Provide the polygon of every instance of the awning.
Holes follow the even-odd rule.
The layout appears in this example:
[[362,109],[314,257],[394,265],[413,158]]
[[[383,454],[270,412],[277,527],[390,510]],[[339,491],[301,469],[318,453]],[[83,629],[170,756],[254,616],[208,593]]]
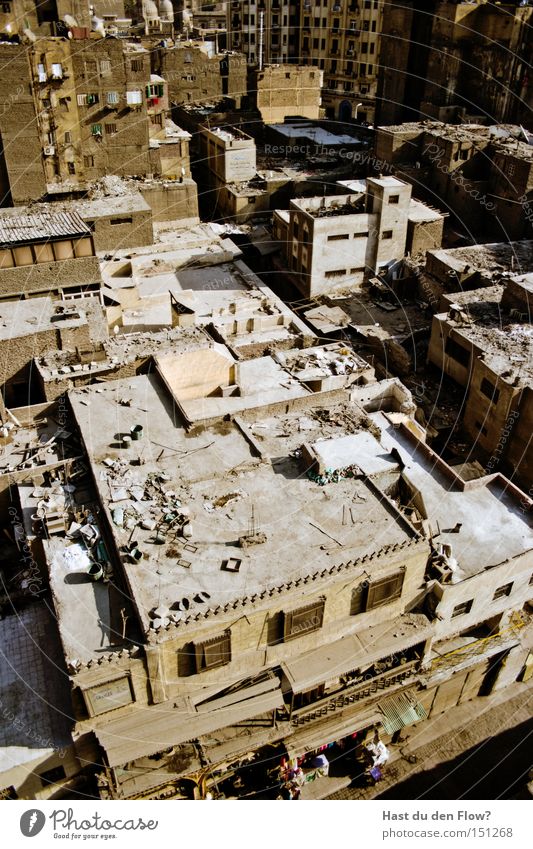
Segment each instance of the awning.
[[114,767],[144,756],[148,756],[176,745],[193,740],[201,736],[260,715],[283,706],[283,699],[279,683],[275,679],[274,689],[248,698],[247,690],[239,692],[240,701],[227,705],[216,706],[214,701],[212,710],[205,710],[206,706],[202,705],[202,713],[196,712],[183,701],[178,708],[173,706],[173,701],[164,704],[144,708],[138,705],[132,712],[94,730],[99,742],[105,751],[109,766]]
[[284,740],[285,747],[291,756],[300,756],[304,753],[332,743],[357,732],[380,724],[383,718],[376,705],[349,715],[344,713],[332,718],[327,722],[316,723],[315,727],[296,729],[292,735]]
[[415,699],[413,694],[402,692],[380,703],[379,708],[383,716],[382,723],[386,733],[390,735],[404,727],[415,723],[422,719],[427,719],[427,714],[423,706]]
[[281,666],[290,684],[293,693],[301,693],[329,680],[365,665],[369,665],[382,658],[401,651],[426,640],[432,634],[432,627],[427,617],[422,614],[407,614],[381,625],[368,628],[360,633],[345,637],[335,642],[305,653],[293,660],[282,662]]

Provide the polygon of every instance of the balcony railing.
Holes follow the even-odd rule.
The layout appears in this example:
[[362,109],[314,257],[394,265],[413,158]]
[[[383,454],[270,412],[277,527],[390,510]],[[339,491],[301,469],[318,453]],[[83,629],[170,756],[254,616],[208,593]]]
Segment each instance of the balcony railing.
[[405,680],[415,674],[420,664],[420,658],[415,659],[366,681],[352,685],[345,686],[343,689],[329,695],[311,704],[293,711],[291,717],[291,722],[295,725],[300,725],[334,712],[356,702],[370,698],[375,694]]

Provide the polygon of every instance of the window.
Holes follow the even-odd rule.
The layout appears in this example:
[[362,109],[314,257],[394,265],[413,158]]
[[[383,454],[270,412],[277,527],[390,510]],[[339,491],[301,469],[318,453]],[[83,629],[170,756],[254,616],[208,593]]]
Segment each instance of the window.
[[77,97],[77,102],[78,106],[83,106],[87,105],[87,94],[78,94]]
[[72,175],[75,174],[75,164],[72,162],[68,162],[67,165],[68,173]]
[[96,137],[101,137],[102,135],[102,125],[100,124],[93,124],[91,127],[91,134]]
[[128,91],[127,90],[126,95],[127,104],[131,106],[132,105],[138,105],[142,104],[142,92],[138,90]]
[[513,581],[497,588],[493,596],[493,600],[495,600],[509,596],[511,593],[513,585]]
[[70,131],[66,131],[64,135],[64,143],[67,144],[71,144],[72,140],[71,133]]
[[46,70],[44,64],[39,63],[37,67],[37,70],[39,82],[46,82],[47,77],[46,76]]
[[111,70],[111,64],[110,60],[105,59],[107,60],[101,60],[100,63],[100,73],[103,75],[109,74]]
[[483,378],[481,382],[480,389],[483,394],[493,402],[491,403],[497,404],[499,397],[499,391],[487,378]]
[[392,239],[393,235],[393,231],[391,230],[387,230],[382,232],[382,239],[384,240],[388,240]]
[[368,588],[365,610],[370,610],[388,603],[400,597],[404,581],[405,571],[401,571],[392,576],[381,579],[371,583]]
[[368,238],[369,234],[369,231],[364,231],[362,232],[357,232],[353,234],[353,238]]
[[336,235],[331,235],[327,237],[328,242],[329,241],[333,241],[344,240],[349,238],[349,234],[334,234]]
[[117,91],[109,91],[106,95],[106,99],[108,104],[111,105],[115,105],[119,103],[119,95]]
[[38,263],[43,262],[54,262],[54,255],[51,243],[41,243],[34,245],[35,256]]
[[106,123],[105,125],[105,129],[106,135],[113,135],[117,133],[117,124],[115,123]]
[[58,782],[66,778],[66,773],[64,767],[61,765],[45,771],[39,774],[39,778],[40,778],[43,785]]
[[390,195],[388,203],[391,204],[398,204],[400,196],[398,195]]
[[482,423],[476,420],[475,425],[478,429],[481,434],[485,436],[487,435],[488,431],[486,427],[482,425]]
[[284,613],[284,640],[287,641],[318,630],[322,627],[324,614],[325,603],[325,599],[320,599],[314,603],[290,612]]
[[[135,72],[142,72],[143,68],[143,64],[142,60],[132,60],[130,66],[132,71]],[[191,62],[191,59],[187,60]]]
[[231,643],[230,632],[228,631],[222,635],[194,645],[196,668],[197,673],[203,671],[219,667],[228,664],[231,660]]
[[325,278],[333,278],[339,276],[345,275],[346,273],[346,269],[338,269],[336,270],[326,271],[325,274]]
[[445,345],[445,354],[451,357],[465,367],[468,367],[470,360],[470,352],[450,337],[447,337]]
[[92,155],[86,155],[83,157],[84,161],[84,165],[86,168],[90,168],[94,167],[94,156]]
[[469,613],[472,607],[473,603],[473,599],[460,603],[454,607],[451,616],[453,618]]
[[86,95],[86,104],[89,106],[95,105],[99,103],[99,95],[96,93],[91,93]]
[[61,79],[63,76],[63,72],[62,65],[59,63],[52,63],[52,77],[55,79]]
[[132,217],[124,217],[120,218],[110,219],[110,225],[116,225],[130,224],[134,223]]

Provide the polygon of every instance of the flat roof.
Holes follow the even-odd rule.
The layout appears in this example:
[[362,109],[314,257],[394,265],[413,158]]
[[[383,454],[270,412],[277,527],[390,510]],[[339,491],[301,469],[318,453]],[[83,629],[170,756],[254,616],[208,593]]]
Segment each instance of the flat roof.
[[[72,744],[70,728],[73,723],[69,683],[57,634],[57,626],[53,616],[45,604],[34,604],[12,615],[0,619],[0,701],[3,717],[0,723],[0,774],[28,763],[28,772],[32,762],[39,758],[44,769],[48,757]],[[14,716],[16,721],[9,721],[10,714]]]
[[0,214],[0,247],[6,247],[48,241],[60,240],[64,238],[81,238],[92,235],[90,229],[77,212],[43,212],[35,214],[5,214]]
[[[497,478],[488,482],[482,478],[477,480],[471,488],[462,490],[441,470],[445,465],[437,456],[425,450],[417,450],[415,443],[382,413],[372,413],[369,417],[381,429],[381,444],[389,451],[396,448],[404,465],[402,472],[420,494],[432,527],[440,526],[440,534],[435,537],[436,542],[451,544],[453,555],[457,560],[463,578],[469,577],[533,549],[533,523],[530,514],[524,511],[519,500],[504,485],[505,479]],[[460,528],[459,533],[453,530],[459,522]]]
[[505,290],[503,286],[497,286],[486,289],[475,290],[479,298],[466,300],[467,314],[467,321],[451,318],[448,314],[444,316],[446,323],[479,348],[482,352],[483,360],[493,372],[509,383],[519,386],[533,385],[533,324],[529,321],[518,321],[501,310],[501,303]]
[[[88,323],[87,312],[88,305],[86,300],[65,302],[54,300],[50,297],[40,297],[21,300],[0,302],[0,341],[7,341],[52,330],[71,329]],[[97,299],[90,299],[96,304]]]
[[[95,482],[117,546],[123,546],[132,532],[114,523],[111,510],[120,505],[128,515],[151,520],[164,529],[165,543],[154,543],[154,531],[135,526],[135,538],[144,557],[139,562],[124,564],[125,575],[145,630],[153,623],[154,611],[178,622],[192,614],[250,595],[374,551],[386,545],[417,539],[403,515],[363,479],[356,481],[363,495],[352,506],[354,525],[342,526],[342,502],[353,499],[354,481],[343,480],[333,486],[325,500],[323,488],[310,480],[297,458],[288,456],[284,440],[276,440],[272,452],[266,442],[263,459],[259,459],[244,428],[228,420],[186,431],[180,423],[172,401],[155,375],[145,375],[72,392],[69,396],[94,473]],[[143,439],[133,443],[127,457],[142,452],[143,465],[130,466],[123,450],[115,447],[115,433],[128,432],[137,423],[144,427]],[[185,509],[191,519],[192,538],[180,539],[162,518]],[[257,544],[241,546],[238,539],[250,533],[251,525],[266,538]],[[129,406],[118,405],[117,401],[126,394],[130,400]],[[235,572],[232,562],[240,561]],[[299,434],[302,445],[306,435]]]

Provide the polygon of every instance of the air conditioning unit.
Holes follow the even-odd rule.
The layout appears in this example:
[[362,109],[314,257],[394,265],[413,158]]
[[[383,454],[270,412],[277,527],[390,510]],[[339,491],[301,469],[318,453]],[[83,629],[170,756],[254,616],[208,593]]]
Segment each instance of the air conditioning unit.
[[55,154],[55,146],[51,145],[48,145],[43,148],[44,155],[47,156],[54,156]]

